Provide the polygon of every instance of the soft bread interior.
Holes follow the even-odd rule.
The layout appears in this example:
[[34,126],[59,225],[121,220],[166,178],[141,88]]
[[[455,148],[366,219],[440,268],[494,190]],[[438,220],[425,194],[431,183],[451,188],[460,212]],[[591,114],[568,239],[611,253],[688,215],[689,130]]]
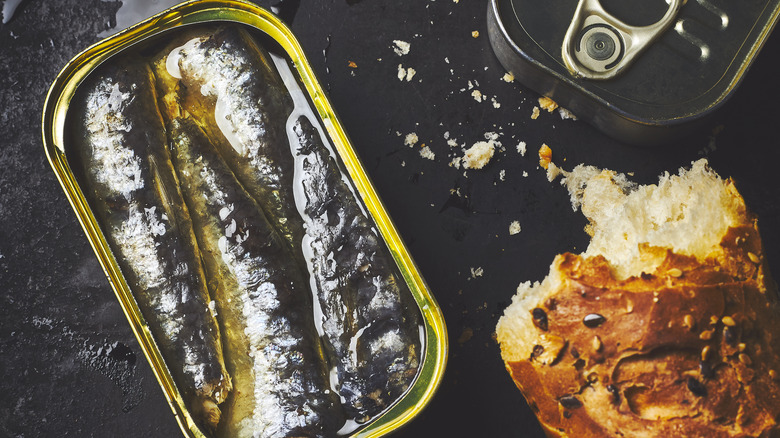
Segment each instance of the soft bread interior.
[[[570,172],[563,171],[563,183],[569,191],[574,209],[580,208],[590,223],[585,229],[592,238],[588,248],[581,255],[586,258],[602,255],[609,262],[612,275],[619,280],[646,273],[652,274],[663,260],[664,252],[642,250],[648,247],[668,248],[679,254],[693,256],[702,261],[711,258],[718,258],[723,250],[719,244],[729,228],[745,224],[749,221],[743,200],[734,187],[731,180],[724,180],[708,167],[706,158],[692,163],[691,169],[681,169],[677,175],[663,174],[656,185],[637,185],[629,182],[625,175],[580,164]],[[503,361],[509,362],[529,359],[538,331],[534,327],[531,312],[559,289],[562,278],[556,264],[561,262],[559,256],[552,264],[549,275],[541,282],[521,284],[497,326],[497,340],[501,345]]]

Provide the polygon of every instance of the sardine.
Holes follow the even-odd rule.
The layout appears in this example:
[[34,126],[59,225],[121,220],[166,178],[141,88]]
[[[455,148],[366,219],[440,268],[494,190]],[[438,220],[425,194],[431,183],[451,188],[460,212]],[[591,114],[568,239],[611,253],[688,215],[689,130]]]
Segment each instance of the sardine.
[[264,211],[271,222],[293,247],[298,247],[302,233],[302,222],[295,209],[292,191],[293,162],[287,146],[286,121],[292,109],[292,102],[266,53],[245,30],[238,26],[228,26],[212,31],[205,31],[178,47],[166,51],[164,68],[160,63],[155,70],[156,75],[164,80],[172,78],[180,79],[179,98],[182,110],[197,119],[211,141],[217,148],[238,179]]
[[126,62],[107,64],[92,74],[80,88],[72,104],[74,144],[81,165],[82,187],[110,247],[187,405],[201,424],[213,431],[220,420],[220,411],[217,405],[223,402],[231,390],[231,381],[224,365],[219,329],[212,310],[188,212],[183,202],[166,147],[166,134],[156,102],[151,71],[140,59],[131,59]]
[[297,139],[296,180],[300,185],[299,209],[304,216],[306,235],[303,242],[303,250],[323,314],[319,322],[328,354],[336,358],[337,383],[348,417],[360,424],[374,417],[400,397],[408,388],[417,374],[421,349],[420,314],[406,283],[398,280],[392,257],[380,238],[376,226],[364,213],[351,189],[343,179],[341,171],[323,143],[318,132],[305,116],[299,116],[292,128]]
[[203,250],[204,260],[223,326],[227,362],[234,379],[235,390],[225,409],[224,435],[244,437],[334,436],[345,421],[336,393],[329,388],[329,378],[322,349],[314,326],[311,294],[288,245],[272,226],[252,197],[245,191],[193,119],[175,119],[169,124],[174,164],[186,201],[192,212],[197,236]]

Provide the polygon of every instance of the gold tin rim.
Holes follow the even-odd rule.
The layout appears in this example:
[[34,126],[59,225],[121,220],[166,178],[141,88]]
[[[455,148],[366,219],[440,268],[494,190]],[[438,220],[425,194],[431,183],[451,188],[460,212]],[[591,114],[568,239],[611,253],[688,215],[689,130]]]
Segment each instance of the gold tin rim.
[[423,359],[415,381],[405,394],[383,413],[351,436],[362,438],[378,437],[395,430],[412,420],[432,399],[441,382],[446,367],[448,347],[446,326],[441,310],[416,266],[379,198],[297,40],[290,29],[275,15],[261,7],[243,0],[192,0],[173,7],[92,45],[74,57],[60,72],[50,88],[43,108],[42,123],[43,144],[47,158],[71,205],[119,301],[121,306],[184,435],[195,438],[205,437],[189,413],[142,315],[72,172],[65,154],[66,115],[71,100],[83,79],[105,60],[147,39],[173,29],[192,24],[219,21],[234,22],[249,26],[267,34],[280,45],[294,65],[320,119],[358,192],[380,231],[401,273],[412,293],[425,323],[425,343]]

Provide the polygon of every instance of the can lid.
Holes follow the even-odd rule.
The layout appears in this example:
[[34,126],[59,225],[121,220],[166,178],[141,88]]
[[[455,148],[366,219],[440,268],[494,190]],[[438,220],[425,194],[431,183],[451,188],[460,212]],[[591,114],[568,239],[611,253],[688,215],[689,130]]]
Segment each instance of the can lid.
[[[723,0],[656,0],[650,1],[582,0],[565,4],[540,4],[532,0],[491,0],[489,11],[489,36],[500,61],[519,81],[556,101],[615,137],[633,142],[655,142],[645,132],[635,135],[631,133],[632,127],[674,128],[702,118],[712,112],[730,97],[771,32],[780,14],[780,0],[747,0],[743,2],[730,2]],[[617,134],[609,125],[617,120],[624,125]]]

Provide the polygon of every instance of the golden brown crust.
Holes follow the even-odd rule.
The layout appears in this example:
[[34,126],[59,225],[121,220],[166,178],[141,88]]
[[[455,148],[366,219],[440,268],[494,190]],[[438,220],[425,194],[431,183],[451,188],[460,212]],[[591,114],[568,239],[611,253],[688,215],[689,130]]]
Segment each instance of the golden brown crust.
[[686,436],[728,437],[780,435],[780,321],[776,286],[764,275],[766,268],[756,224],[731,228],[721,241],[722,250],[703,262],[662,248],[642,247],[643,254],[664,258],[656,272],[618,281],[611,274],[608,262],[601,256],[586,259],[572,254],[558,255],[552,267],[561,274],[562,284],[533,312],[537,335],[531,356],[505,365],[550,436],[590,437],[595,436],[655,437]]

